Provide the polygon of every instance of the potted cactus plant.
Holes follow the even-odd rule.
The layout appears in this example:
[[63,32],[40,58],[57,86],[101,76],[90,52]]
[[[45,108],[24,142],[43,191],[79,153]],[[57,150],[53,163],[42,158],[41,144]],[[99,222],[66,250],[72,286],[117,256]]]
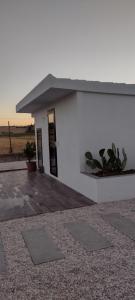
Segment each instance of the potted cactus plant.
[[98,176],[106,176],[113,175],[124,174],[124,170],[126,166],[127,160],[127,156],[125,151],[123,147],[122,150],[122,154],[123,158],[121,160],[119,148],[116,148],[115,144],[113,143],[112,142],[112,147],[106,150],[107,149],[103,149],[99,150],[100,161],[94,158],[93,157],[92,153],[88,151],[88,152],[85,153],[86,160],[86,164],[92,168],[90,169],[95,169],[99,170],[95,173],[94,174]]
[[32,172],[36,171],[36,161],[32,159],[34,159],[36,154],[36,150],[35,143],[33,142],[27,142],[24,150],[24,154],[27,159],[27,163],[26,161],[28,172]]

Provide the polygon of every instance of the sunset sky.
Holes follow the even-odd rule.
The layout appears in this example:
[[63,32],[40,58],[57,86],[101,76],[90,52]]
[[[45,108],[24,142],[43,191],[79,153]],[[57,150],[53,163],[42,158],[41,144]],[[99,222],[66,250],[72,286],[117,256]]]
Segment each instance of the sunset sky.
[[21,124],[32,123],[29,115],[15,114],[15,105],[19,101],[41,80],[49,73],[52,73],[54,76],[92,80],[135,83],[135,40],[134,36],[135,24],[135,0],[0,0],[0,125],[7,124],[8,119],[13,124]]

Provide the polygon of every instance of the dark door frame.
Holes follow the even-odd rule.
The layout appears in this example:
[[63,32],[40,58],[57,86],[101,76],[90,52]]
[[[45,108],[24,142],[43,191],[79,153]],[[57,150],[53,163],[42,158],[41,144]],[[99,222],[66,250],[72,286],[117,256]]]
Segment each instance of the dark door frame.
[[[47,114],[48,116],[48,134],[49,150],[49,157],[50,169],[50,173],[56,177],[58,177],[58,169],[57,158],[57,154],[56,137],[56,123],[55,108],[51,108],[53,109],[49,109]],[[52,122],[49,123],[49,114],[53,114],[53,116],[54,122],[50,123]],[[51,138],[51,135],[50,129],[49,125],[54,123],[54,126],[52,127],[53,133]],[[53,138],[55,140],[50,140]]]
[[[37,144],[37,152],[38,164],[38,168],[40,172],[44,172],[43,159],[43,153],[42,138],[42,128],[36,128],[36,132]],[[40,142],[40,154],[39,151],[39,146],[38,139],[38,135],[39,135],[41,139]],[[41,162],[41,166],[40,164],[39,162]],[[41,154],[41,158],[40,156]]]

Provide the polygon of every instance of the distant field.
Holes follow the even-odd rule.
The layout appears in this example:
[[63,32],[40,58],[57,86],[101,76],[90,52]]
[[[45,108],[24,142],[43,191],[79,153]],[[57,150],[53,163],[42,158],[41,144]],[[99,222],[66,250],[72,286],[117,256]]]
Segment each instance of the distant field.
[[[33,142],[34,140],[34,136],[30,136],[26,135],[27,136],[13,137],[11,138],[12,144],[13,153],[22,153],[26,143],[27,143],[27,141]],[[1,137],[0,135],[0,154],[8,154],[9,152],[9,138],[7,137]]]

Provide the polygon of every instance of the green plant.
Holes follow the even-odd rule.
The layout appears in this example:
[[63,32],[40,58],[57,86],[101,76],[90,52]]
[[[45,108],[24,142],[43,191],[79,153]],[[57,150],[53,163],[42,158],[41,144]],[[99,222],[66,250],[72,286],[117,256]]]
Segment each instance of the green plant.
[[27,158],[28,162],[32,162],[30,161],[35,157],[36,151],[36,147],[34,142],[27,142],[24,150],[24,154]]
[[126,166],[127,160],[127,156],[125,151],[123,147],[122,150],[123,159],[120,158],[120,152],[118,147],[117,149],[114,143],[112,143],[112,148],[104,149],[99,150],[100,161],[96,159],[94,159],[91,152],[86,152],[85,154],[86,160],[86,164],[92,168],[93,169],[98,169],[103,171],[101,172],[120,172],[124,170]]

